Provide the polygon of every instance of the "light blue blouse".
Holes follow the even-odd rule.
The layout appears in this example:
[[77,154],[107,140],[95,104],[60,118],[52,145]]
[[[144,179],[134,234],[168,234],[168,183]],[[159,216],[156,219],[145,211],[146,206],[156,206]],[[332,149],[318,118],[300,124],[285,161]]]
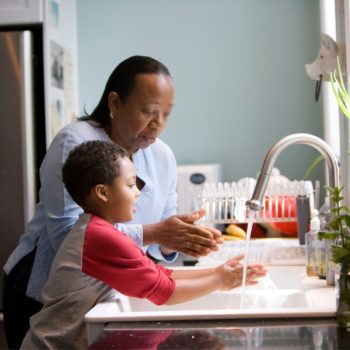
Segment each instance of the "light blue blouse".
[[[79,121],[65,127],[56,135],[49,148],[40,169],[41,188],[39,194],[39,202],[36,207],[35,216],[28,224],[26,233],[21,236],[19,244],[8,259],[3,270],[8,274],[20,259],[37,247],[32,273],[28,285],[27,292],[28,296],[42,302],[41,293],[47,279],[56,252],[64,238],[78,218],[83,210],[71,198],[65,189],[62,180],[61,169],[70,151],[76,146],[85,141],[92,140],[104,140],[112,142],[103,129],[95,126],[85,121]],[[133,161],[136,167],[138,177],[144,181],[145,185],[141,191],[133,221],[118,225],[119,229],[128,234],[139,246],[143,246],[142,231],[142,224],[157,223],[168,217],[176,214],[177,195],[176,190],[176,161],[173,152],[162,140],[158,139],[146,149],[140,150],[133,155]],[[149,253],[158,259],[162,258],[158,245],[148,247]]]

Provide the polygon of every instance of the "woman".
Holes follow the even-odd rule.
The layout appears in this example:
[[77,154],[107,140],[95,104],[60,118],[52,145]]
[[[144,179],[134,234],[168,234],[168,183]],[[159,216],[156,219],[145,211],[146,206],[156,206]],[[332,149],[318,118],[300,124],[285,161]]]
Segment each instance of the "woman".
[[139,245],[150,245],[147,253],[155,259],[173,261],[176,257],[176,251],[197,257],[217,249],[217,243],[221,242],[220,232],[212,228],[204,228],[192,224],[205,214],[201,211],[188,215],[176,216],[176,161],[173,153],[167,145],[158,138],[165,126],[173,108],[174,89],[172,79],[167,68],[159,62],[149,57],[133,56],[119,64],[108,79],[105,89],[97,106],[91,114],[64,128],[57,134],[48,150],[40,170],[41,187],[35,216],[28,225],[27,231],[21,238],[19,244],[10,257],[5,265],[3,310],[4,314],[5,330],[9,348],[19,348],[23,338],[29,327],[29,318],[42,308],[41,292],[47,280],[54,256],[62,241],[83,210],[73,201],[64,188],[61,174],[62,166],[70,151],[80,143],[90,140],[103,140],[115,142],[125,148],[137,169],[137,184],[141,192],[133,222],[118,227],[125,232]]

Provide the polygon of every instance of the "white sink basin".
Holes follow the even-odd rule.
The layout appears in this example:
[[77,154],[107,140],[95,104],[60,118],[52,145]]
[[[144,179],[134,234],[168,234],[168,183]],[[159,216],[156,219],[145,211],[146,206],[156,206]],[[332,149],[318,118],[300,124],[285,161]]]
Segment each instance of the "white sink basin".
[[[268,275],[260,281],[257,286],[246,286],[242,297],[242,288],[237,288],[230,291],[213,293],[204,297],[180,304],[167,306],[168,305],[157,306],[145,299],[131,298],[120,296],[115,300],[98,305],[86,315],[86,319],[91,321],[94,317],[118,321],[147,319],[148,320],[169,319],[187,319],[189,313],[192,317],[196,314],[214,314],[216,318],[246,318],[246,316],[267,317],[274,315],[273,317],[306,316],[315,317],[318,313],[320,317],[329,316],[334,316],[336,307],[335,290],[331,287],[327,287],[325,281],[314,278],[306,278],[304,266],[275,266],[268,269]],[[241,309],[241,301],[243,296],[243,307]]]
[[[88,332],[89,342],[95,339],[102,331],[106,323],[132,321],[149,321],[233,319],[304,318],[327,317],[334,317],[336,310],[336,296],[335,289],[326,285],[326,282],[317,278],[307,278],[305,274],[305,258],[302,250],[297,240],[261,240],[251,241],[249,258],[251,262],[262,262],[267,265],[279,265],[277,266],[268,266],[268,275],[260,281],[258,285],[246,287],[244,291],[243,303],[241,303],[242,293],[241,287],[227,292],[219,292],[208,295],[202,298],[185,303],[171,306],[157,306],[146,300],[126,297],[118,294],[115,300],[102,303],[97,305],[85,315]],[[224,244],[220,251],[200,261],[200,266],[205,267],[216,265],[235,255],[242,254],[242,249],[246,248],[244,241],[238,249],[235,241],[234,245]]]
[[130,298],[120,295],[114,300],[98,304],[85,316],[90,340],[96,338],[96,332],[100,332],[102,325],[109,322],[132,321],[186,320],[207,319],[292,318],[334,317],[336,309],[335,288],[326,286],[326,282],[317,278],[305,278],[305,266],[275,266],[268,268],[269,274],[255,286],[248,286],[244,289],[243,306],[241,308],[242,287],[226,292],[217,292],[189,302],[168,306],[157,306],[144,299]]
[[[169,312],[173,310],[213,310],[219,313],[219,310],[226,310],[224,309],[234,310],[234,315],[241,307],[241,294],[233,292],[229,293],[217,292],[192,301],[180,304],[167,306],[167,305],[158,306],[153,304],[147,300],[143,299],[130,298],[130,307],[133,312],[142,312],[146,311],[159,312]],[[277,290],[267,294],[265,291],[256,291],[247,290],[244,297],[243,304],[244,309],[270,309],[293,308],[307,308],[307,302],[304,293],[298,290],[287,289],[285,290]]]
[[129,303],[128,310],[134,312],[141,312],[148,311],[157,312],[168,312],[174,310],[216,310],[216,311],[228,309],[234,310],[235,315],[241,308],[241,301],[243,297],[243,309],[259,309],[302,308],[307,308],[307,303],[302,283],[304,275],[304,268],[297,266],[288,267],[288,274],[286,274],[286,267],[277,267],[269,268],[269,273],[265,278],[261,279],[258,285],[254,286],[247,286],[244,290],[244,295],[242,295],[242,288],[237,288],[230,291],[220,292],[216,292],[208,295],[182,304],[157,306],[146,299],[129,298]]

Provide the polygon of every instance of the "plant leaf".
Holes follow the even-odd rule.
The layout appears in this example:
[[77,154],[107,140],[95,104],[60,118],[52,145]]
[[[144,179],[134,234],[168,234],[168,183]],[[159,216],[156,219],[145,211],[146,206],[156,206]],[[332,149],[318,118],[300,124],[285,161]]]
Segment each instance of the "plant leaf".
[[322,155],[320,155],[316,157],[311,164],[307,169],[304,175],[304,180],[310,179],[309,178],[310,176],[320,162],[324,159]]
[[318,234],[318,238],[322,240],[323,239],[334,240],[339,236],[339,232],[319,232]]
[[330,72],[329,75],[329,79],[331,83],[332,90],[335,97],[337,103],[342,112],[346,117],[350,119],[350,99],[349,94],[348,94],[343,82],[340,63],[339,56],[337,56],[337,66],[338,80],[335,72]]
[[350,260],[350,251],[345,248],[341,246],[332,246],[332,260],[336,263],[349,262]]

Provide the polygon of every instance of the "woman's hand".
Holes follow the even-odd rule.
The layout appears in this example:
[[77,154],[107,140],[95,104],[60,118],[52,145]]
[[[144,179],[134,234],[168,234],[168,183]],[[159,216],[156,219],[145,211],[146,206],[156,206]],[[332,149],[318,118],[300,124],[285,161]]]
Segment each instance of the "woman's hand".
[[200,226],[193,223],[203,217],[206,213],[204,209],[201,209],[189,215],[178,215],[172,216],[157,224],[148,225],[144,225],[144,238],[145,244],[157,243],[161,245],[162,251],[166,254],[175,251],[180,252],[195,257],[205,256],[206,255],[213,251],[218,250],[218,244],[223,243],[221,232],[214,228]]
[[[243,272],[243,265],[239,262],[243,259],[243,255],[231,259],[216,268],[214,273],[218,274],[220,281],[221,285],[220,290],[227,290],[238,287],[242,286]],[[266,275],[266,271],[265,267],[261,264],[247,264],[246,285],[253,285],[258,283],[257,279]]]

